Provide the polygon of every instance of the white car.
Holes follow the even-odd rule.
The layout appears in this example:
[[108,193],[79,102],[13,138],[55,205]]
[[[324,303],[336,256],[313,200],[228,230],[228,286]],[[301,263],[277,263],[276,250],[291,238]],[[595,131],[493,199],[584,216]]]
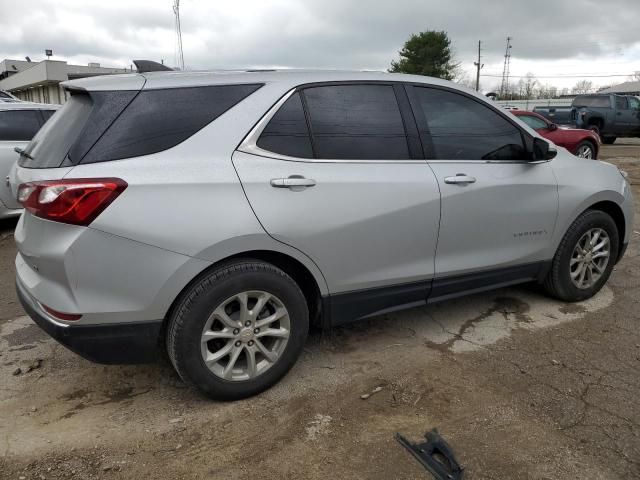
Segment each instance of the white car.
[[19,215],[22,211],[22,207],[12,193],[8,183],[8,176],[12,166],[18,160],[19,156],[15,151],[16,147],[21,149],[25,147],[41,127],[59,107],[59,105],[41,104],[17,101],[18,102],[0,102],[0,219]]

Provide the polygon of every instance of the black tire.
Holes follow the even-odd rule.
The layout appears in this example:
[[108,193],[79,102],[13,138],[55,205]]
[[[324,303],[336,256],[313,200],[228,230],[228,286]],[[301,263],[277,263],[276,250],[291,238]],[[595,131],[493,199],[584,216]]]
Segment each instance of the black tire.
[[[578,217],[566,232],[553,259],[550,270],[544,282],[545,289],[552,296],[566,302],[575,302],[585,300],[596,294],[608,280],[615,264],[618,255],[619,241],[619,234],[616,224],[608,214],[598,210],[588,210]],[[582,289],[575,286],[570,277],[570,262],[572,254],[578,242],[588,230],[594,228],[601,228],[608,234],[610,242],[610,254],[608,262],[601,277],[590,288]]]
[[[259,393],[269,388],[280,380],[292,367],[303,350],[309,327],[309,313],[304,295],[294,280],[283,271],[269,263],[251,259],[244,259],[220,266],[200,278],[182,294],[170,317],[167,332],[167,350],[170,360],[177,372],[184,381],[195,386],[206,395],[216,400],[234,400],[248,397]],[[267,292],[277,297],[288,311],[290,320],[290,334],[283,351],[273,365],[253,379],[237,381],[226,380],[216,375],[206,366],[200,349],[202,332],[206,322],[212,312],[227,299],[239,293],[253,290],[259,290]]]
[[607,145],[612,145],[616,141],[617,137],[602,137],[602,142]]
[[[591,150],[591,157],[588,158],[591,159],[597,159],[597,149],[594,143],[588,140],[584,140],[586,141],[581,142],[576,149],[576,152],[579,153],[582,148],[587,147]],[[581,157],[584,158],[586,157]]]

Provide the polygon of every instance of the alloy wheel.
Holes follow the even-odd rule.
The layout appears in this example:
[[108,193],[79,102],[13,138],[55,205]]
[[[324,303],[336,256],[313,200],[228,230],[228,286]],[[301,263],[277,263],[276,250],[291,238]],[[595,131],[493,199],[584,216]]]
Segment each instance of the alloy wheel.
[[587,289],[592,287],[604,274],[610,258],[610,241],[609,236],[606,231],[601,228],[592,228],[582,235],[574,248],[569,265],[571,282],[579,289]]
[[244,291],[227,299],[214,309],[204,326],[201,337],[201,351],[203,361],[212,373],[226,381],[244,381],[253,379],[262,374],[277,362],[285,349],[289,338],[291,325],[289,314],[282,301],[274,295],[264,291]]

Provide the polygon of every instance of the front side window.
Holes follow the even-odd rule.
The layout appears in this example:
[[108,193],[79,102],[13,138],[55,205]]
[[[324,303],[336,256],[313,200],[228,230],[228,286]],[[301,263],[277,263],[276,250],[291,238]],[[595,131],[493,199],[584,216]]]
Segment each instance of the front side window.
[[316,156],[323,159],[372,160],[395,160],[410,159],[405,129],[393,87],[389,85],[332,85],[306,88],[303,92],[306,102]]
[[548,128],[546,122],[534,116],[528,115],[519,115],[518,118],[535,130]]
[[35,110],[12,110],[10,111],[0,111],[0,141],[30,141],[40,128],[41,124],[39,113]]
[[435,159],[448,160],[526,160],[526,152],[520,130],[513,124],[493,110],[477,101],[463,95],[439,89],[423,87],[415,87],[418,102],[425,116],[435,152]]
[[303,158],[313,158],[313,152],[300,93],[296,93],[289,97],[271,119],[261,134],[257,142],[258,147],[265,150],[287,156]]
[[640,110],[640,101],[638,98],[634,97],[630,97],[628,98],[629,102],[629,108],[632,110]]

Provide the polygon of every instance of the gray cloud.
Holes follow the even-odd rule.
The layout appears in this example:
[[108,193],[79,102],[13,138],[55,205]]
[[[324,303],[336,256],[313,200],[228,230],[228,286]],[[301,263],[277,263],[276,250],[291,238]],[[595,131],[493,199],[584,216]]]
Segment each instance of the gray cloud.
[[[507,34],[514,37],[513,59],[548,61],[606,57],[612,62],[626,60],[620,55],[639,42],[637,20],[640,6],[636,0],[609,0],[604,10],[602,0],[575,0],[568,2],[553,0],[524,1],[486,0],[398,0],[392,1],[308,0],[303,3],[291,0],[261,1],[237,0],[226,4],[202,0],[182,0],[182,20],[186,63],[191,68],[234,68],[256,66],[318,67],[327,68],[387,68],[410,33],[430,29],[446,30],[452,38],[458,60],[468,67],[473,61],[478,39],[483,41],[484,61],[495,66],[501,62]],[[45,48],[52,48],[57,56],[79,62],[100,61],[104,64],[128,65],[132,58],[164,59],[171,65],[175,56],[171,1],[115,0],[101,4],[76,0],[28,0],[19,2],[0,0],[0,58],[39,57]]]

